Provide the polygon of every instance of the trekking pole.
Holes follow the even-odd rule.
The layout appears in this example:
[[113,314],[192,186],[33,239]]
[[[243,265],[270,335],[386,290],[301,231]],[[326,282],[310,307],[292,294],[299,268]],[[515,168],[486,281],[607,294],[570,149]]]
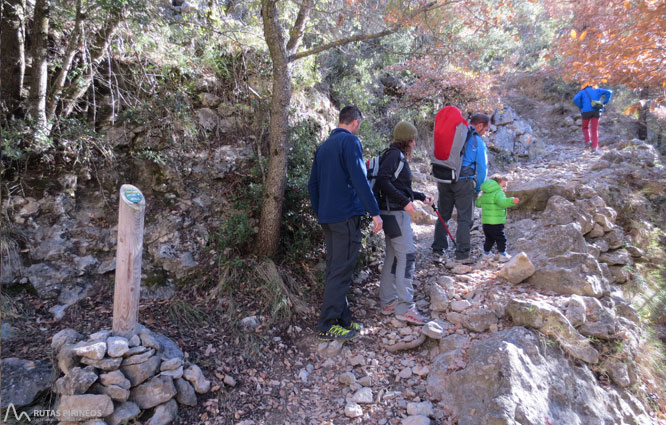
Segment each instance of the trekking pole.
[[441,216],[439,212],[437,207],[434,205],[432,205],[432,207],[436,213],[438,217],[441,224],[442,224],[450,238],[453,243],[455,249],[456,248],[457,248],[456,242],[455,241],[449,230]]

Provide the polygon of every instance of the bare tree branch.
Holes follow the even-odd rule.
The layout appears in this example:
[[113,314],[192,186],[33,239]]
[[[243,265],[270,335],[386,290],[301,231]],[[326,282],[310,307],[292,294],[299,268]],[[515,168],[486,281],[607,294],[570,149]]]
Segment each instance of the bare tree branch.
[[290,62],[328,50],[333,48],[360,41],[365,41],[384,37],[396,32],[402,28],[404,24],[403,22],[407,22],[417,16],[447,5],[456,1],[454,1],[443,3],[438,3],[438,1],[431,2],[415,10],[407,16],[405,20],[383,31],[371,34],[360,34],[321,45],[315,48],[290,55],[288,59]]
[[310,11],[313,5],[313,0],[303,0],[296,20],[293,27],[290,32],[290,38],[287,44],[287,51],[291,53],[295,51],[298,47],[298,45],[303,37],[305,25]]
[[64,85],[75,55],[78,49],[79,42],[82,32],[83,19],[82,4],[82,0],[78,0],[76,7],[76,14],[74,30],[70,36],[65,55],[64,61],[60,70],[54,81],[49,98],[47,100],[47,120],[52,120],[54,116],[59,101],[62,94]]

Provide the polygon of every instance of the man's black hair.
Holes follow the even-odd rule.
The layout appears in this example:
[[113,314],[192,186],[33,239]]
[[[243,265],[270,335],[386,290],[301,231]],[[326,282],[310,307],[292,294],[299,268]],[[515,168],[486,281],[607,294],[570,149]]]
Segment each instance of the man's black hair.
[[340,112],[339,119],[339,124],[348,124],[352,123],[355,119],[363,120],[362,114],[359,108],[353,104],[349,106],[345,106]]
[[478,124],[482,124],[486,125],[490,123],[490,118],[487,114],[481,113],[477,113],[471,116],[470,123],[471,125]]

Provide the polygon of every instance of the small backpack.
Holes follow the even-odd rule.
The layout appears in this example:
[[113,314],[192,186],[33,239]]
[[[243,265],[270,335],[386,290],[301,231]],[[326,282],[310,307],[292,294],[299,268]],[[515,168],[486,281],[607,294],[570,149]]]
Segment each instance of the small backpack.
[[439,111],[435,118],[433,148],[431,160],[432,168],[432,175],[437,182],[446,183],[455,183],[459,177],[462,165],[462,160],[469,138],[473,134],[467,122],[463,117],[459,109],[453,106],[446,106]]
[[[367,175],[370,187],[374,192],[374,187],[376,182],[376,178],[379,170],[382,157],[392,148],[387,148],[378,155],[374,157],[367,161],[366,165],[367,169]],[[396,170],[393,174],[392,181],[396,180],[404,167],[405,159],[404,154],[400,150],[400,162]]]

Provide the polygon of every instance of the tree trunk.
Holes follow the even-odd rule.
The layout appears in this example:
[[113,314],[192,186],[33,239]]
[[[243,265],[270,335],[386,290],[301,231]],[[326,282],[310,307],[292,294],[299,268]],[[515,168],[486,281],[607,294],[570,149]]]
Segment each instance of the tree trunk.
[[10,116],[14,114],[20,103],[25,71],[25,54],[24,50],[25,30],[25,0],[4,0],[0,7],[0,97],[4,102]]
[[102,31],[98,33],[90,49],[90,63],[86,65],[91,68],[84,71],[79,79],[73,82],[68,88],[68,92],[63,99],[64,104],[62,109],[61,116],[66,117],[71,114],[79,101],[88,90],[93,81],[93,72],[102,60],[107,51],[107,49],[122,17],[119,12],[112,15]]
[[643,140],[648,140],[648,127],[649,101],[649,87],[644,87],[640,93],[641,108],[639,109],[638,122],[638,139]]
[[277,1],[271,0],[262,0],[262,14],[265,38],[267,43],[273,64],[272,95],[270,113],[269,152],[269,162],[264,192],[259,232],[256,246],[258,254],[264,256],[272,256],[276,253],[279,241],[280,224],[286,179],[288,148],[288,117],[292,86],[291,79],[291,71],[284,36],[278,21],[277,10]]
[[46,99],[48,75],[48,52],[47,48],[49,27],[49,12],[50,4],[49,0],[37,0],[35,5],[32,35],[32,71],[28,110],[29,115],[35,120],[35,129],[39,131],[44,131],[46,124]]

